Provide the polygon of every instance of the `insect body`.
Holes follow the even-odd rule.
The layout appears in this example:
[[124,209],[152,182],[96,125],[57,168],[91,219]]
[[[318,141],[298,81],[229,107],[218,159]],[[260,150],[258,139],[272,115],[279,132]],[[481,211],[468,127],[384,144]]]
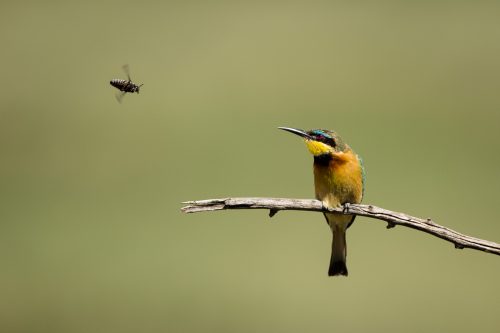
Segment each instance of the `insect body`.
[[132,93],[136,92],[139,93],[140,88],[143,84],[138,85],[132,82],[132,81],[129,74],[128,65],[124,65],[123,68],[128,78],[128,80],[118,79],[112,79],[110,82],[111,85],[121,91],[121,93],[118,93],[116,97],[119,102],[121,102],[121,100],[126,93]]
[[139,89],[141,85],[139,86],[129,80],[117,79],[112,79],[110,82],[111,85],[123,92],[127,92],[132,93],[136,92],[139,93]]

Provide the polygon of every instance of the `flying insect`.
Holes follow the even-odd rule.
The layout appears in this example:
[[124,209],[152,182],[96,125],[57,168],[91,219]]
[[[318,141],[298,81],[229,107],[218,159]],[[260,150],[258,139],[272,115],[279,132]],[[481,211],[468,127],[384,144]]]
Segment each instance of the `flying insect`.
[[129,66],[124,64],[123,69],[124,71],[127,76],[128,80],[118,79],[112,79],[110,82],[111,85],[121,91],[121,92],[116,95],[117,100],[121,103],[122,98],[123,98],[126,93],[135,93],[133,92],[139,93],[140,87],[144,86],[143,85],[143,84],[138,85],[133,82],[132,81],[130,77],[129,70]]

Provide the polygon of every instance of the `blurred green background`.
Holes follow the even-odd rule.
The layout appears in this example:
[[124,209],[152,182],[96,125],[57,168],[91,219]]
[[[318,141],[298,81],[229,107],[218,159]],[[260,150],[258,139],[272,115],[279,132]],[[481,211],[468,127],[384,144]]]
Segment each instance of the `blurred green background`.
[[[335,129],[364,159],[368,177],[365,202],[433,220],[460,232],[500,242],[498,211],[500,147],[500,3],[483,1],[300,2],[161,1],[77,1],[7,2],[0,4],[0,331],[5,332],[382,332],[469,331],[497,332],[500,327],[500,262],[497,256],[470,250],[456,251],[451,244],[422,233],[400,227],[387,231],[382,222],[359,217],[348,233],[348,278],[327,278],[331,235],[320,213],[281,212],[271,222],[266,211],[236,211],[182,215],[181,201],[230,196],[313,197],[312,158],[298,138],[276,129],[280,126]],[[119,105],[108,80],[125,77],[120,66],[129,63],[133,81],[144,84],[140,95],[127,95]]]

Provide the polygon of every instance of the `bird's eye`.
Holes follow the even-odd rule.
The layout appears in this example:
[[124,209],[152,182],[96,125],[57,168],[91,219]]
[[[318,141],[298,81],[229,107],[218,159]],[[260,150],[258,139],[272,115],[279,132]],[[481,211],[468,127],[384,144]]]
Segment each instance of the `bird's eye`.
[[335,140],[331,137],[323,135],[319,136],[318,136],[317,140],[326,144],[332,147],[335,147],[336,145],[336,144]]
[[332,147],[336,147],[336,144],[335,139],[319,130],[315,130],[310,132],[310,135],[313,140],[324,143]]

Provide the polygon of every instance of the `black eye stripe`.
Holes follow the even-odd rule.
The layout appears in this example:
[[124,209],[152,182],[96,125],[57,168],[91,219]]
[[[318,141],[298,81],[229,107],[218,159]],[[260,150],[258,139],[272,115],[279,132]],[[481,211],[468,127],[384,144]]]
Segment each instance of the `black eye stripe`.
[[326,136],[318,136],[317,135],[316,140],[322,142],[331,146],[334,147],[336,144],[334,139]]
[[321,130],[313,130],[308,133],[313,140],[327,144],[335,148],[337,144],[335,139],[330,136],[329,134],[325,133]]

